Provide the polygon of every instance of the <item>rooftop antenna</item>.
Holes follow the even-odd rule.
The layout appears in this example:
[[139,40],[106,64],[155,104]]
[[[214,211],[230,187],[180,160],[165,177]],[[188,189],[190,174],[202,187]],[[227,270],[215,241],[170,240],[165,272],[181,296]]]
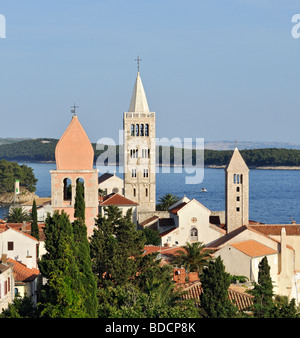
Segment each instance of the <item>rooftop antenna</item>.
[[74,108],[72,109],[71,109],[71,113],[75,115],[73,116],[76,116],[76,108],[79,108],[79,106],[76,106],[74,102],[74,105],[69,108]]

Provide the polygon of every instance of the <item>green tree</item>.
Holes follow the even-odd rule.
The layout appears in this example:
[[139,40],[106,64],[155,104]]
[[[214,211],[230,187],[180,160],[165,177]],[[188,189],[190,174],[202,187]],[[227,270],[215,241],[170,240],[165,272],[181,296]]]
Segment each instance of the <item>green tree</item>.
[[2,310],[2,313],[0,314],[0,318],[36,318],[37,314],[36,310],[33,305],[31,298],[28,296],[20,297],[18,294],[14,299],[12,303],[8,304],[7,308]]
[[35,199],[33,202],[32,210],[32,214],[31,231],[31,236],[35,237],[38,241],[39,239],[39,231],[37,217],[37,207]]
[[176,251],[175,254],[176,254],[172,260],[172,264],[182,266],[189,272],[198,272],[200,275],[202,272],[204,267],[206,267],[208,263],[211,259],[212,250],[205,249],[205,245],[201,242],[188,243],[188,241],[185,246],[182,247],[182,249]]
[[273,287],[272,280],[270,274],[270,267],[268,263],[267,257],[266,256],[260,261],[259,266],[258,279],[258,283],[253,283],[254,287],[250,294],[254,295],[254,313],[255,317],[270,317],[269,311],[270,312],[273,306]]
[[237,309],[232,303],[229,298],[228,293],[228,289],[230,285],[230,275],[225,272],[225,268],[221,259],[219,255],[216,260],[212,260],[209,262],[208,267],[204,269],[201,278],[202,291],[200,296],[200,300],[201,306],[207,314],[208,318],[230,318],[236,316]]
[[83,182],[78,181],[76,187],[76,192],[74,210],[74,216],[75,218],[80,219],[84,222],[85,220],[85,208],[84,191],[84,187],[82,183]]
[[157,204],[157,210],[164,211],[168,210],[170,206],[171,206],[178,201],[179,201],[179,197],[175,195],[168,193],[167,193],[159,199],[159,204]]
[[73,228],[68,216],[63,210],[60,215],[57,210],[52,216],[48,215],[45,224],[45,242],[46,254],[44,254],[39,262],[39,268],[43,276],[47,279],[47,283],[43,286],[41,302],[39,304],[40,317],[61,318],[84,318],[89,317],[89,311],[86,306],[85,301],[86,300],[85,293],[86,291],[82,282],[78,265],[76,261],[76,252],[75,248]]
[[30,221],[31,218],[28,212],[26,211],[21,207],[12,207],[8,215],[8,222],[11,223],[21,223],[24,221]]
[[161,239],[159,235],[158,231],[152,229],[148,227],[144,229],[143,228],[143,233],[146,239],[146,245],[152,245],[159,246],[161,242]]
[[73,222],[74,248],[74,252],[75,258],[79,271],[79,278],[82,285],[85,291],[83,298],[86,310],[89,316],[94,318],[97,317],[97,285],[95,276],[92,271],[92,263],[90,253],[90,245],[87,236],[87,230],[86,226],[84,222],[85,216],[85,207],[83,186],[80,181],[77,187],[76,191],[75,204],[75,211],[74,216],[78,218]]
[[109,206],[105,211],[105,217],[99,215],[96,221],[96,226],[90,241],[91,249],[91,256],[93,260],[93,271],[98,277],[98,285],[111,285],[111,283],[123,285],[130,279],[135,278],[136,272],[140,263],[145,242],[145,238],[141,230],[136,230],[135,224],[131,222],[132,213],[131,208],[123,218],[120,211],[117,206]]

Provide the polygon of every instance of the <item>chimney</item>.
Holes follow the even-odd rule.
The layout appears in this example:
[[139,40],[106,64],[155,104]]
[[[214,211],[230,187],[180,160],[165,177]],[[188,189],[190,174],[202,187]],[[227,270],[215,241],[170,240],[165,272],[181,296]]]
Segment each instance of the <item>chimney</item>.
[[2,254],[1,261],[1,262],[3,265],[7,265],[7,254]]

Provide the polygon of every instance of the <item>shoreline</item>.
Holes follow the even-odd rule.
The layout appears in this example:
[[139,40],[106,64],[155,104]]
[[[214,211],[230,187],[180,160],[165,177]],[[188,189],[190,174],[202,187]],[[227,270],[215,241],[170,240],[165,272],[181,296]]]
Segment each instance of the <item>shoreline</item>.
[[[248,165],[249,169],[266,170],[300,170],[300,166],[282,166],[284,165],[278,166],[273,165],[269,165],[267,166],[249,166]],[[54,164],[57,162],[53,161],[13,161],[11,162],[30,163],[50,164]],[[173,168],[178,167],[185,167],[192,168],[196,166],[194,166],[186,165],[188,166],[180,165],[173,165],[159,164],[155,166],[158,167],[169,167]],[[227,165],[216,165],[210,164],[208,165],[204,165],[204,168],[215,169],[225,169]],[[110,163],[105,166],[123,166],[118,163]],[[201,168],[200,166],[196,168]],[[93,164],[96,165],[96,163]]]

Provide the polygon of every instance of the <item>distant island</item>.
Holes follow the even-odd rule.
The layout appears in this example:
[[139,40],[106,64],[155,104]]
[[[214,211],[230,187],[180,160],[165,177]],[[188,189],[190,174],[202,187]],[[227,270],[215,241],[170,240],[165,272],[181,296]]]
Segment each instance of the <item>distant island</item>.
[[[55,162],[55,148],[58,142],[58,139],[48,138],[26,139],[8,139],[9,141],[5,142],[6,139],[0,139],[0,160],[4,159],[8,161],[25,162]],[[240,149],[239,150],[249,168],[288,169],[300,169],[300,149],[292,149],[271,147],[273,148]],[[207,141],[204,153],[204,162],[205,166],[216,168],[225,166],[231,158],[232,150],[219,150],[206,148],[212,143]],[[96,144],[92,143],[95,153],[95,163],[100,155],[106,152],[105,156],[108,155],[108,158],[104,164],[119,164],[120,160],[119,146],[111,146],[103,145],[101,150],[96,150]],[[176,150],[180,152],[179,148],[170,147],[170,165],[184,165],[184,163],[190,163],[195,164],[196,158],[196,150],[194,149],[188,153],[184,153],[183,149],[178,163],[175,156]],[[166,164],[162,159],[162,153],[165,149],[164,146],[157,145],[157,153],[158,165]],[[234,143],[230,142],[230,148],[234,147]],[[251,144],[247,143],[248,147]]]

